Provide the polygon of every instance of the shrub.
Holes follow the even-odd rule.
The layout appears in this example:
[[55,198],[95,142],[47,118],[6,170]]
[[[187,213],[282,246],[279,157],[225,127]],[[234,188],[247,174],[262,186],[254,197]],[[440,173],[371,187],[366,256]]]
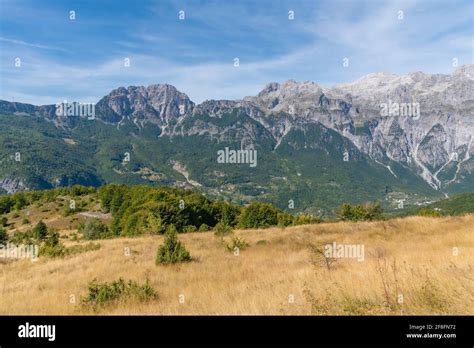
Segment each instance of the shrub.
[[[125,236],[135,236],[143,234],[147,229],[146,225],[150,217],[145,211],[141,210],[136,212],[128,216],[129,217],[125,220],[125,224],[122,230],[121,234]],[[155,232],[150,230],[149,230],[149,232]]]
[[442,215],[440,211],[428,208],[423,208],[418,211],[417,215],[421,216],[432,217],[441,217]]
[[239,251],[245,249],[248,245],[248,243],[242,238],[240,238],[234,235],[232,238],[230,243],[226,245],[227,250],[231,252]]
[[314,217],[310,215],[304,214],[300,214],[295,217],[294,218],[293,225],[297,225],[312,224],[319,223],[322,221],[320,217]]
[[41,219],[33,229],[33,234],[38,241],[43,241],[46,237],[48,233],[48,229],[46,224],[45,224]]
[[[67,217],[80,212],[84,210],[78,205],[73,209],[73,207],[72,209],[68,203],[63,209],[62,214],[65,217]],[[54,210],[57,211],[58,211],[58,208]]]
[[14,205],[15,203],[11,196],[0,196],[0,213],[2,214],[9,213],[11,209]]
[[256,245],[268,245],[269,243],[269,241],[265,240],[260,240],[258,241],[257,241]]
[[292,215],[284,212],[282,212],[277,214],[278,226],[288,226],[292,224],[294,219]]
[[165,227],[162,222],[162,219],[151,212],[147,215],[146,222],[146,232],[154,234],[161,234],[166,231]]
[[10,242],[13,244],[19,246],[17,245],[36,244],[37,240],[35,236],[31,230],[27,230],[29,231],[21,232],[17,232],[10,238]]
[[216,225],[214,228],[214,234],[219,237],[222,237],[230,234],[233,232],[232,227],[224,223],[221,222],[217,224]]
[[67,248],[66,249],[65,255],[72,255],[85,252],[98,250],[102,247],[101,246],[100,244],[96,243],[89,242],[89,243],[81,245],[82,244],[72,246]]
[[4,229],[0,228],[0,245],[5,245],[7,244],[9,239],[8,236],[7,232]]
[[238,217],[240,213],[240,207],[227,202],[219,201],[215,201],[213,204],[216,210],[215,218],[220,222],[233,227],[237,224]]
[[201,226],[199,228],[199,232],[204,232],[209,231],[210,227],[206,224],[201,224]]
[[41,256],[58,257],[66,255],[66,249],[64,245],[59,241],[59,233],[54,230],[50,230],[47,235],[46,239],[40,247],[39,251],[39,255]]
[[160,246],[157,253],[156,262],[157,265],[162,264],[172,264],[180,262],[186,262],[191,260],[191,257],[189,253],[185,248],[178,240],[177,235],[177,231],[174,225],[170,225],[167,230],[165,235],[165,239],[164,244]]
[[184,232],[188,233],[192,232],[196,232],[197,230],[196,226],[192,225],[189,225],[185,227]]
[[278,213],[282,211],[280,211],[271,205],[269,204],[259,202],[255,202],[244,208],[244,209],[239,217],[239,221],[238,226],[244,228],[257,228],[273,226],[278,224]]
[[0,224],[2,227],[6,227],[8,225],[8,221],[7,217],[3,216],[0,220]]
[[82,305],[91,307],[95,309],[114,302],[126,300],[135,300],[141,302],[148,302],[158,297],[158,295],[154,288],[150,285],[148,277],[146,280],[145,284],[141,285],[137,282],[130,280],[127,282],[120,277],[119,280],[108,283],[109,282],[99,282],[95,279],[90,282],[88,286],[88,294],[80,299]]
[[353,206],[344,202],[336,211],[336,215],[341,219],[347,221],[370,221],[383,218],[383,211],[380,205],[378,204],[355,205]]
[[30,220],[28,218],[24,218],[22,221],[22,224],[25,225],[30,224]]
[[112,235],[109,229],[101,220],[97,219],[88,219],[79,225],[78,230],[83,235],[84,239],[89,240],[103,239],[110,238]]

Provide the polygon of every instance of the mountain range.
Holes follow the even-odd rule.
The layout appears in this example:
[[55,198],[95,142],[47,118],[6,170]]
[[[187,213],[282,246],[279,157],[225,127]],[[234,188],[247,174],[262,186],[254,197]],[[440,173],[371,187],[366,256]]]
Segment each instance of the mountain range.
[[[197,105],[184,93],[167,84],[119,87],[95,103],[93,119],[83,116],[58,116],[55,105],[36,106],[17,102],[0,101],[0,188],[5,193],[75,184],[98,186],[108,182],[167,185],[197,189],[208,195],[244,204],[255,199],[271,202],[283,209],[326,215],[343,202],[379,201],[388,209],[395,210],[407,205],[421,205],[458,192],[474,191],[474,64],[458,67],[451,75],[416,72],[401,76],[387,73],[368,74],[353,82],[324,87],[310,81],[300,82],[269,83],[259,94],[238,100],[207,100]],[[244,163],[219,163],[217,153],[225,149],[257,151],[258,165],[252,167]]]

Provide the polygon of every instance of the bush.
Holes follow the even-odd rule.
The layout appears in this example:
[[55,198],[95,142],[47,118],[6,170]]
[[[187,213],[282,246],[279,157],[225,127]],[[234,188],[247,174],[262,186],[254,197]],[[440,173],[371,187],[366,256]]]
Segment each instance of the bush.
[[238,226],[244,228],[263,228],[276,225],[278,224],[278,214],[282,212],[269,204],[259,202],[255,202],[244,208],[244,209],[239,217],[239,221]]
[[33,234],[38,241],[42,241],[47,237],[48,231],[47,225],[46,225],[41,219],[33,229]]
[[219,237],[222,237],[230,234],[233,232],[232,227],[224,223],[221,222],[217,224],[216,225],[214,228],[214,234]]
[[2,227],[6,227],[8,225],[8,221],[7,217],[5,217],[3,216],[0,220],[0,224]]
[[198,231],[201,232],[205,232],[210,230],[210,227],[206,224],[201,224],[201,226],[200,226]]
[[59,240],[59,233],[54,230],[50,230],[47,235],[46,239],[40,247],[39,251],[39,255],[42,256],[57,257],[64,256],[67,252],[65,247]]
[[440,211],[428,208],[423,208],[418,211],[417,215],[421,216],[430,217],[441,217],[442,215]]
[[174,264],[174,263],[191,261],[191,257],[189,253],[182,244],[178,241],[176,228],[170,224],[165,235],[165,239],[164,244],[160,246],[157,253],[156,262],[157,265],[162,264]]
[[72,246],[67,248],[66,249],[65,255],[72,255],[85,252],[98,250],[102,247],[101,246],[100,244],[96,243],[89,242],[89,243],[81,245],[82,244]]
[[21,232],[17,232],[10,238],[10,242],[15,245],[19,245],[36,244],[37,240],[35,236],[31,230],[27,230],[29,231]]
[[112,234],[109,229],[101,220],[97,219],[88,219],[79,225],[78,230],[83,235],[84,239],[89,240],[104,239],[112,237]]
[[283,212],[277,214],[278,226],[288,226],[293,224],[294,217],[290,214]]
[[99,282],[95,279],[90,282],[88,286],[88,294],[84,297],[81,298],[81,305],[88,306],[97,309],[102,306],[122,300],[135,300],[141,302],[148,302],[158,297],[158,295],[154,288],[152,288],[147,277],[145,284],[141,285],[134,281],[130,280],[127,282],[121,278],[119,280],[108,283],[109,282]]
[[198,231],[197,230],[196,226],[192,225],[189,225],[185,227],[184,232],[189,233],[194,232]]
[[310,215],[304,214],[300,214],[295,217],[294,216],[293,225],[297,225],[312,224],[319,223],[322,221],[320,217],[314,217]]
[[2,214],[9,213],[15,203],[12,197],[10,196],[0,196],[0,214]]
[[5,245],[7,244],[9,239],[8,236],[7,232],[4,229],[0,228],[0,245]]
[[383,218],[383,210],[379,204],[375,204],[357,205],[353,206],[344,202],[336,211],[336,215],[342,220],[349,221],[370,221]]
[[22,221],[22,224],[25,225],[30,224],[30,220],[28,218],[24,218]]
[[228,251],[232,252],[239,251],[245,249],[248,245],[248,243],[242,238],[240,238],[234,235],[231,240],[231,241],[226,247]]
[[[67,217],[80,212],[84,211],[84,210],[80,205],[81,201],[80,203],[79,201],[74,209],[71,208],[69,204],[68,204],[63,208],[62,215],[65,217]],[[58,211],[58,209],[54,210],[57,211]]]
[[219,201],[215,201],[213,204],[216,210],[215,218],[220,222],[233,227],[237,224],[238,217],[240,213],[240,207],[227,202]]

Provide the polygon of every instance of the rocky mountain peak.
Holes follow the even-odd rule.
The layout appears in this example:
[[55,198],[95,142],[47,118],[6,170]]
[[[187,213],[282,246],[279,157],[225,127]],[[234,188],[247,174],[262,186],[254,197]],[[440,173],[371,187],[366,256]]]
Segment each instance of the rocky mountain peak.
[[306,109],[311,108],[316,106],[323,92],[322,88],[318,85],[310,81],[298,82],[294,80],[288,80],[280,84],[275,82],[267,84],[265,88],[255,97],[247,97],[243,99],[255,105],[266,113],[272,112],[301,113]]
[[458,76],[462,76],[468,78],[472,80],[474,79],[474,64],[466,64],[459,67],[455,70],[453,75]]
[[194,104],[185,93],[178,91],[174,86],[167,84],[154,84],[147,87],[143,86],[139,86],[119,87],[111,92],[97,103],[96,108],[104,121],[114,123],[120,122],[123,118],[127,117],[137,124],[142,125],[147,122],[155,123],[161,126],[166,126],[193,111]]

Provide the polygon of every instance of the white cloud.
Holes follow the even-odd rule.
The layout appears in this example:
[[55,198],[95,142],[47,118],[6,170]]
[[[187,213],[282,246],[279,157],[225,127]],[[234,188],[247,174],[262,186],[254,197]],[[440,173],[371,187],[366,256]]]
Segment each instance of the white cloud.
[[[56,50],[60,48],[1,38],[0,41],[21,45],[32,50],[21,59],[25,62],[21,69],[16,69],[2,56],[0,98],[28,102],[36,104],[43,104],[65,99],[86,102],[97,101],[111,90],[120,86],[170,83],[189,96],[195,103],[208,99],[235,99],[255,94],[269,82],[290,79],[311,80],[321,84],[348,82],[368,73],[380,71],[403,73],[418,70],[443,73],[452,71],[452,57],[458,57],[460,64],[472,63],[472,36],[454,30],[458,24],[472,19],[472,13],[461,6],[442,12],[424,11],[416,1],[346,2],[322,3],[312,14],[309,7],[307,11],[312,20],[297,22],[302,16],[297,16],[293,25],[303,34],[311,34],[311,39],[297,49],[278,56],[250,61],[240,56],[240,68],[233,67],[233,55],[224,60],[185,64],[152,55],[124,53],[123,57],[115,56],[93,66],[84,63],[68,66],[39,52],[35,48]],[[224,23],[234,16],[243,16],[246,20],[245,25],[256,27],[264,24],[267,35],[272,29],[267,17],[252,18],[243,6],[234,6],[231,11],[219,9],[209,21],[209,26],[216,28],[233,29]],[[170,38],[158,38],[139,31],[135,35],[140,41],[163,46]],[[124,39],[120,44],[131,49],[135,48],[137,43]],[[131,60],[131,68],[123,67],[123,59],[128,56]],[[350,65],[346,70],[342,66],[343,57],[350,58]],[[397,20],[398,10],[404,10],[404,20]],[[193,56],[193,47],[186,47],[186,55]],[[190,16],[197,10],[191,7]],[[200,59],[204,52],[197,52]],[[427,2],[420,2],[425,7]],[[199,20],[204,21],[202,15]]]

